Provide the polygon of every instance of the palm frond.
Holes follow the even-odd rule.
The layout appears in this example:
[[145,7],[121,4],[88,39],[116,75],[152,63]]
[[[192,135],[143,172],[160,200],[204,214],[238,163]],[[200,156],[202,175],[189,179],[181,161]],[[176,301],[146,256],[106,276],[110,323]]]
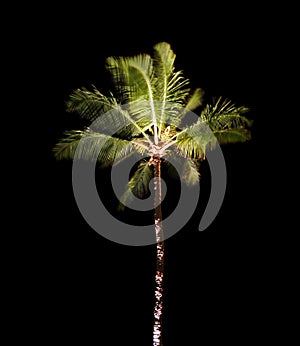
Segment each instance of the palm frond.
[[189,97],[185,106],[186,109],[190,111],[193,111],[202,105],[204,96],[204,92],[203,89],[199,88],[196,88],[189,96]]
[[[180,112],[182,112],[183,108],[177,104],[167,102],[163,103],[159,101],[154,101],[153,106],[156,114],[164,114],[164,122],[160,124],[160,129],[159,136],[160,138],[164,129],[169,126],[176,127],[177,125]],[[154,125],[151,113],[151,107],[149,101],[138,101],[133,102],[128,105],[128,110],[132,119],[142,126],[143,124],[145,127],[144,129],[148,128],[148,129]]]
[[188,79],[183,77],[183,71],[179,71],[175,72],[175,68],[174,64],[176,56],[169,43],[165,42],[160,42],[153,46],[154,52],[154,56],[153,60],[154,62],[155,88],[155,99],[164,102],[172,102],[182,104],[183,101],[187,96],[190,90],[188,86],[190,82]]
[[229,128],[221,130],[217,130],[213,132],[220,144],[234,143],[239,142],[243,142],[247,141],[251,139],[251,132],[247,129],[240,127],[238,128]]
[[189,80],[183,77],[182,71],[175,72],[175,68],[174,64],[176,55],[171,48],[170,44],[166,42],[160,42],[154,46],[154,60],[155,90],[155,99],[161,102],[162,106],[159,114],[158,121],[159,131],[158,135],[160,136],[165,127],[166,123],[168,123],[168,112],[165,106],[167,102],[170,103],[183,104],[190,90],[189,86]]
[[[110,135],[114,134],[115,136],[120,138],[129,140],[133,138],[137,137],[141,135],[150,143],[151,141],[148,135],[145,133],[144,128],[151,124],[151,116],[144,113],[139,114],[139,113],[131,115],[133,109],[130,109],[130,105],[120,106],[122,105],[118,105],[112,110],[107,112],[102,116],[98,117],[90,126],[94,131]],[[148,111],[149,114],[149,108]]]
[[65,131],[62,138],[56,143],[52,150],[54,157],[58,160],[71,160],[73,159],[79,142],[84,134],[84,131],[80,130],[72,130],[70,131]]
[[202,111],[199,117],[204,121],[211,127],[212,131],[229,128],[248,127],[252,126],[252,121],[243,115],[248,112],[249,112],[250,108],[243,106],[237,106],[230,100],[220,97],[214,100],[212,104],[208,104]]
[[118,103],[116,99],[113,95],[107,96],[103,95],[94,85],[92,91],[91,91],[84,87],[75,90],[71,94],[66,102],[66,112],[76,112],[82,117],[92,121],[94,120],[102,114],[116,107]]
[[131,57],[108,57],[106,61],[106,68],[110,73],[116,89],[122,100],[122,104],[128,103],[145,96],[151,96],[153,92],[151,88],[151,81],[153,77],[153,63],[151,57],[146,54],[141,54]]
[[92,92],[85,88],[78,89],[73,92],[66,103],[68,112],[77,112],[84,118],[94,122],[92,126],[94,130],[103,133],[107,132],[111,133],[114,129],[118,129],[117,135],[122,138],[130,138],[138,135],[142,133],[146,136],[141,129],[149,123],[149,119],[144,119],[140,117],[137,121],[133,119],[125,108],[119,104],[116,98],[111,93],[110,97],[103,95],[95,86]]
[[129,181],[128,186],[126,190],[122,196],[121,195],[120,202],[118,208],[119,210],[123,210],[128,203],[132,199],[133,195],[134,195],[140,198],[144,198],[148,196],[150,192],[149,187],[150,180],[153,178],[153,171],[149,165],[149,161],[146,159],[142,159],[138,166],[138,167]]
[[204,159],[206,154],[206,150],[213,148],[216,142],[216,138],[213,133],[207,125],[207,124],[200,119],[197,122],[184,128],[184,129],[177,134],[177,138],[174,141],[174,146],[179,148],[187,157],[194,159]]
[[[151,112],[151,108],[150,101],[146,100],[139,100],[141,99],[134,101],[126,105],[126,109],[130,115],[131,119],[137,123],[141,128],[153,126],[153,120]],[[156,112],[158,109],[157,104],[155,103],[154,107]]]
[[137,152],[136,147],[132,142],[122,139],[110,136],[110,137],[106,139],[105,143],[101,149],[98,156],[98,160],[102,166],[109,166],[113,164],[116,165],[129,157],[133,154]]
[[118,98],[123,105],[135,99],[132,94],[131,85],[130,87],[128,72],[126,64],[124,62],[124,58],[111,56],[106,59],[105,67],[109,72],[115,89],[117,94]]
[[186,100],[186,104],[185,105],[181,105],[175,104],[173,103],[168,106],[170,107],[166,107],[166,112],[165,121],[169,124],[175,128],[180,126],[180,125],[187,115],[188,114],[193,111],[202,106],[204,95],[204,91],[200,88],[196,88],[194,91],[189,94]]
[[156,100],[162,101],[162,105],[161,109],[158,123],[159,131],[158,135],[160,136],[162,129],[163,120],[164,116],[164,106],[166,102],[167,98],[168,83],[169,79],[173,72],[174,68],[174,63],[176,56],[172,50],[169,43],[164,42],[160,42],[154,46],[154,73],[156,80],[155,79],[156,87],[156,91],[155,96]]
[[176,56],[172,49],[171,48],[170,44],[166,42],[160,42],[156,44],[155,44],[153,48],[154,50],[154,62],[155,72],[156,78],[162,82],[162,85],[161,83],[163,93],[165,94],[167,87],[167,82],[174,70],[174,63]]
[[154,104],[154,87],[153,60],[148,54],[140,54],[132,57],[122,57],[116,58],[112,57],[107,59],[107,66],[117,87],[118,91],[125,103],[129,103],[144,98],[149,101],[150,110],[155,133],[154,134],[155,142],[158,143],[157,130],[157,121]]
[[181,71],[173,73],[168,81],[166,102],[162,103],[163,106],[160,113],[159,124],[159,136],[166,126],[170,125],[176,127],[178,126],[181,120],[183,109],[180,110],[185,104],[190,91],[189,87],[187,87],[189,84],[189,80],[184,78]]
[[[63,138],[58,141],[53,150],[55,156],[57,160],[66,159],[74,159],[76,154],[76,159],[91,160],[97,160],[104,166],[110,165],[113,163],[117,164],[137,150],[135,145],[131,142],[126,140],[106,135],[106,134],[96,132],[88,128],[84,131],[76,130],[66,131]],[[98,150],[100,146],[102,150]]]
[[201,159],[205,158],[205,145],[201,143],[201,138],[197,137],[190,136],[186,133],[180,135],[178,139],[176,140],[175,145],[177,147],[183,152],[186,157],[189,157],[195,159]]
[[183,105],[186,103],[186,99],[190,93],[190,89],[189,85],[190,83],[189,79],[188,79],[183,76],[183,71],[177,71],[171,76],[168,83],[167,94],[167,101],[170,102],[177,103]]

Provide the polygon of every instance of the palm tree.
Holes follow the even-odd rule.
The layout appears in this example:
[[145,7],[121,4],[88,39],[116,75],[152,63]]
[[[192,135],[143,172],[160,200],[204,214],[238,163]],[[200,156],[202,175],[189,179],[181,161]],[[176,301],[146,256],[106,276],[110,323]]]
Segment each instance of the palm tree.
[[[199,163],[206,158],[206,151],[214,149],[217,142],[221,144],[248,141],[250,136],[251,121],[244,116],[250,110],[244,106],[237,106],[228,99],[221,97],[213,99],[210,104],[203,105],[204,91],[199,88],[192,90],[188,79],[184,77],[182,71],[176,71],[174,67],[175,55],[168,43],[161,42],[154,45],[152,55],[144,54],[128,57],[108,57],[105,65],[111,76],[114,91],[103,95],[94,85],[89,90],[83,87],[72,92],[66,103],[66,111],[71,112],[78,112],[80,116],[93,124],[80,130],[67,131],[53,148],[56,159],[73,159],[80,140],[86,142],[76,154],[78,158],[87,159],[93,156],[97,147],[102,146],[97,159],[101,167],[116,164],[136,153],[144,155],[128,183],[128,189],[122,197],[120,206],[124,208],[127,200],[132,196],[131,191],[136,195],[141,197],[149,192],[149,182],[154,177],[154,219],[157,254],[155,281],[155,296],[153,338],[153,346],[162,346],[162,320],[164,265],[164,237],[163,230],[161,171],[162,165],[168,165],[168,159],[185,158],[180,178],[191,186],[199,183]],[[199,109],[196,122],[184,124],[184,120],[189,113]],[[111,136],[107,130],[117,124],[119,130]],[[204,126],[209,127],[210,132],[203,131]]]

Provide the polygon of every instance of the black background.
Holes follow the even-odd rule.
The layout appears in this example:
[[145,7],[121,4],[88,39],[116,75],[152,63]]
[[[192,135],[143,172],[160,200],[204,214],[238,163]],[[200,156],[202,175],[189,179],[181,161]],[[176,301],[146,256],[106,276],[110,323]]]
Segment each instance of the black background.
[[35,154],[34,160],[24,163],[32,166],[28,191],[24,196],[25,216],[30,226],[30,246],[26,247],[24,259],[17,263],[22,293],[17,290],[16,297],[21,303],[20,321],[30,321],[24,332],[32,341],[72,343],[76,341],[88,345],[151,345],[155,263],[155,246],[129,247],[109,241],[91,229],[80,214],[73,195],[71,176],[72,162],[56,162],[51,151],[64,130],[81,126],[76,116],[65,113],[64,101],[75,88],[94,84],[101,90],[109,84],[104,68],[105,59],[112,55],[131,55],[144,52],[151,53],[152,46],[159,41],[169,42],[177,56],[175,66],[189,78],[193,87],[200,87],[205,90],[207,99],[213,96],[228,97],[238,104],[250,107],[249,117],[254,120],[251,142],[223,147],[228,174],[226,195],[221,210],[212,224],[203,232],[197,231],[203,204],[184,228],[166,242],[166,266],[164,320],[164,346],[209,344],[223,340],[238,344],[266,338],[269,332],[277,334],[266,323],[277,309],[273,304],[272,281],[278,259],[270,248],[274,236],[269,227],[267,173],[269,144],[262,141],[266,124],[271,116],[266,110],[267,90],[273,82],[270,76],[270,58],[273,53],[274,29],[272,21],[266,22],[267,14],[260,8],[244,3],[240,5],[193,5],[163,9],[159,3],[134,6],[122,5],[99,7],[86,3],[63,8],[45,8],[40,10],[26,33],[22,35],[26,58],[22,65],[25,71],[24,88],[31,84],[35,91],[34,117],[33,125],[35,132],[30,145]]

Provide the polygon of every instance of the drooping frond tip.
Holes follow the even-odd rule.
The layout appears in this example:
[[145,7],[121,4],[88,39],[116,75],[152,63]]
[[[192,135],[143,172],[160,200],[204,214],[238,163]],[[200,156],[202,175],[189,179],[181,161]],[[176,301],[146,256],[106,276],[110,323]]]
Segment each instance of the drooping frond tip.
[[167,76],[170,76],[174,69],[174,63],[176,56],[172,49],[171,48],[170,44],[166,42],[161,42],[154,45],[154,59],[155,63],[159,66],[159,68],[163,70],[163,74]]

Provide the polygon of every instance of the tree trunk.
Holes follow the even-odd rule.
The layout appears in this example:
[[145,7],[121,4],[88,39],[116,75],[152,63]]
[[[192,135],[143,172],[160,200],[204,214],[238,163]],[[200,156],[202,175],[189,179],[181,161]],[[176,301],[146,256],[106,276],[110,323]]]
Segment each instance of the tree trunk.
[[154,177],[160,180],[156,179],[154,183],[155,199],[155,210],[154,219],[155,223],[156,243],[156,264],[155,287],[155,298],[154,315],[153,338],[153,346],[162,346],[162,319],[163,297],[163,288],[164,266],[164,242],[163,238],[162,217],[161,201],[162,195],[160,177],[161,179],[161,160],[159,156],[154,157]]

